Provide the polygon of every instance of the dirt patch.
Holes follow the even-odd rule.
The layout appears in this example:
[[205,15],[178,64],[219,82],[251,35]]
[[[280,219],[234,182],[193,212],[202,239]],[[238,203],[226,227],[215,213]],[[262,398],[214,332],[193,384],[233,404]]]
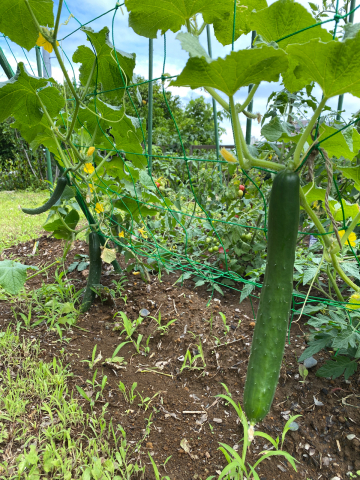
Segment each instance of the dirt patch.
[[[214,397],[220,393],[226,393],[222,383],[226,385],[234,400],[241,403],[252,336],[257,303],[246,300],[239,306],[239,294],[227,289],[223,298],[217,293],[212,299],[205,286],[194,290],[194,283],[188,280],[182,285],[174,284],[180,274],[171,274],[160,277],[151,276],[151,284],[145,284],[138,276],[128,275],[124,284],[127,300],[97,299],[89,312],[79,318],[77,326],[67,331],[62,343],[58,342],[58,334],[52,331],[44,324],[27,331],[21,330],[19,335],[38,339],[43,349],[43,360],[50,361],[63,348],[74,376],[69,381],[75,397],[81,398],[75,384],[89,392],[89,385],[85,380],[92,380],[94,369],[98,369],[97,378],[99,383],[106,374],[107,383],[100,401],[96,403],[95,409],[101,409],[105,403],[109,403],[107,418],[125,429],[129,442],[135,442],[142,438],[146,424],[151,423],[151,432],[144,445],[144,452],[150,452],[158,466],[171,456],[165,468],[171,479],[205,479],[220,472],[227,462],[219,449],[219,442],[233,446],[241,444],[242,430],[232,407]],[[301,321],[292,325],[274,403],[269,414],[257,428],[274,437],[280,435],[289,415],[300,413],[298,432],[288,432],[283,448],[300,461],[297,474],[282,457],[275,457],[261,464],[258,473],[262,480],[283,479],[330,479],[336,476],[345,479],[347,472],[360,470],[360,395],[359,375],[355,374],[347,383],[343,378],[332,380],[315,377],[316,370],[331,356],[323,351],[315,356],[319,364],[310,370],[307,383],[300,383],[297,360],[306,346],[304,335],[306,328]],[[137,329],[134,339],[142,335],[141,344],[150,347],[147,355],[137,353],[135,346],[131,343],[126,344],[119,353],[127,364],[120,369],[98,363],[92,371],[84,360],[90,360],[95,344],[104,359],[111,357],[117,346],[126,340],[127,335],[113,329],[118,321],[117,313],[123,311],[130,320],[136,320],[143,308],[150,312]],[[54,261],[62,254],[62,243],[49,237],[40,237],[36,255],[32,255],[34,241],[7,250],[2,254],[27,264],[40,265]],[[198,359],[196,366],[202,369],[181,369],[186,352],[190,350],[192,356],[199,354],[200,338],[206,366]],[[261,439],[252,444],[247,459],[251,465],[259,458],[259,453],[270,446],[268,441]],[[2,301],[0,305],[0,329],[4,329],[14,320],[9,303]],[[52,283],[55,271],[55,266],[43,277],[38,276],[28,282],[27,289],[37,289],[43,282]],[[87,253],[87,243],[77,242],[65,261],[66,268],[73,262],[75,254]],[[86,276],[76,270],[66,276],[79,290],[86,285]],[[129,389],[136,382],[136,397],[132,403],[126,401],[118,386],[121,381]],[[102,284],[110,288],[114,279],[119,278],[104,265]],[[160,311],[163,325],[176,318],[166,334],[162,334],[152,316],[158,317]],[[179,445],[184,438],[190,443],[191,456]],[[89,403],[81,399],[85,412],[89,410]],[[147,478],[153,478],[151,466],[147,470]],[[150,465],[149,457],[144,455],[142,461]],[[226,315],[226,327],[219,313]],[[143,403],[141,397],[152,400]]]

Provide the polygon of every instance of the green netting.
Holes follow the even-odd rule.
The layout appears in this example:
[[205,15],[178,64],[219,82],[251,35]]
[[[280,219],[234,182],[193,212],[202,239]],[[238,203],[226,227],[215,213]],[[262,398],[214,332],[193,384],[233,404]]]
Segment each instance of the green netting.
[[[98,90],[98,80],[93,90],[85,95],[94,99],[97,125],[102,134],[101,145],[94,144],[100,150],[122,160],[124,172],[128,179],[128,183],[121,193],[112,187],[110,179],[98,175],[92,178],[91,201],[87,204],[83,199],[83,192],[79,187],[83,179],[79,172],[70,177],[77,190],[77,199],[89,223],[93,225],[94,219],[100,221],[101,228],[99,232],[105,240],[113,242],[125,256],[131,251],[139,264],[147,264],[149,268],[163,269],[182,272],[181,280],[192,277],[209,282],[212,287],[211,298],[218,287],[226,287],[240,293],[245,283],[261,288],[261,284],[247,280],[244,275],[236,272],[231,267],[231,258],[227,255],[226,246],[223,242],[224,227],[235,227],[239,233],[246,230],[261,233],[266,240],[267,210],[267,197],[262,188],[263,174],[273,174],[277,172],[256,166],[248,172],[239,169],[239,173],[247,184],[255,188],[262,203],[262,208],[257,221],[250,225],[237,220],[235,216],[224,219],[218,212],[215,217],[207,206],[194,174],[199,175],[199,165],[213,166],[213,181],[205,197],[214,189],[221,196],[222,181],[227,182],[220,165],[229,166],[226,161],[220,160],[218,144],[215,157],[188,156],[181,133],[168,101],[166,93],[168,80],[177,76],[167,74],[167,55],[166,34],[163,35],[163,64],[162,75],[150,82],[161,82],[163,97],[177,132],[179,145],[182,155],[153,153],[148,151],[144,124],[135,100],[137,87],[151,81],[127,83],[127,79],[118,59],[114,34],[116,18],[123,4],[116,3],[114,7],[84,24],[74,17],[79,26],[72,32],[62,38],[60,48],[72,69],[74,86],[78,88],[74,69],[63,47],[63,42],[83,27],[104,15],[112,14],[112,34],[113,52],[123,84],[115,89]],[[105,95],[118,90],[125,90],[126,99],[135,111],[144,151],[128,151],[115,143],[113,138],[100,122],[103,118],[96,105],[99,95]],[[188,183],[188,196],[183,204],[176,201],[178,192],[174,188],[172,193],[163,192],[156,187],[157,171],[162,171],[163,167],[175,164]],[[201,256],[204,245],[197,247],[194,238],[203,238],[205,234],[215,237],[223,249],[223,268],[211,263],[211,257]],[[147,164],[144,168],[152,179],[148,187],[148,199],[143,198],[144,184],[140,188],[138,178],[134,177],[132,169],[128,167],[126,159],[130,155],[134,158],[146,158]],[[293,293],[292,315],[305,303],[320,303],[326,306],[345,308],[346,303],[299,293]],[[333,35],[335,39],[339,21],[353,15],[360,6],[352,9],[347,15],[339,16],[339,0],[337,0],[335,13],[333,17],[278,39],[278,43],[304,31],[334,21]],[[331,135],[314,143],[296,170],[302,170],[314,148],[322,155],[321,145],[330,138],[356,123],[358,119],[348,123]],[[334,176],[334,183],[342,210],[342,229],[347,228],[342,197]],[[299,236],[311,234],[315,236],[330,235],[334,233],[330,228],[327,233],[299,231]],[[236,0],[234,1],[232,51],[235,43]],[[159,232],[158,221],[151,218],[158,213],[165,225],[162,229],[162,238]],[[86,124],[77,116],[75,126],[87,130]],[[152,192],[161,200],[155,204],[151,199]],[[352,255],[360,266],[356,253],[351,246]],[[10,51],[15,57],[7,38],[3,37]],[[95,73],[97,80],[99,65],[96,59]],[[67,129],[67,119],[63,115],[63,127]],[[70,7],[64,2],[69,14],[73,16]],[[88,38],[97,60],[96,49]],[[74,144],[78,148],[85,148],[86,144]],[[107,206],[103,212],[98,204]],[[31,64],[23,50],[31,70]]]

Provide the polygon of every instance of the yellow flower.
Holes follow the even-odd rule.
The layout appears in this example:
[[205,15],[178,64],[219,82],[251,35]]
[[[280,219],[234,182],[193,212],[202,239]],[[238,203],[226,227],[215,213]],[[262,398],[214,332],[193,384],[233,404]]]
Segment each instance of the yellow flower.
[[94,152],[95,151],[95,147],[93,145],[91,148],[90,146],[87,152],[87,156],[91,156]]
[[138,271],[137,272],[133,272],[132,271],[133,275],[138,275],[141,273]]
[[140,234],[141,234],[143,238],[147,238],[147,234],[145,232],[145,228],[143,227],[139,229],[138,230]]
[[91,193],[94,192],[94,187],[90,182],[89,187]]
[[84,172],[88,174],[91,174],[95,169],[92,163],[86,163],[84,168]]
[[[355,233],[353,232],[351,232],[346,242],[346,245],[356,246],[356,240],[357,238]],[[341,230],[338,232],[341,239],[344,236],[345,232],[345,230]]]
[[104,208],[102,204],[100,203],[96,203],[95,210],[96,213],[100,213],[104,212]]
[[349,299],[349,303],[345,306],[349,309],[355,310],[360,308],[360,294],[356,293],[353,293]]
[[220,152],[224,159],[228,162],[233,163],[237,162],[237,160],[235,156],[225,148],[222,148],[220,151]]
[[[36,44],[37,46],[42,47],[48,52],[51,53],[53,52],[53,47],[50,42],[46,40],[42,34],[42,33],[39,32],[39,36],[37,41]],[[59,46],[59,42],[57,40],[57,46]]]
[[118,235],[120,238],[124,238],[124,232],[123,231],[118,234]]
[[271,160],[273,156],[272,154],[269,154],[268,159]]

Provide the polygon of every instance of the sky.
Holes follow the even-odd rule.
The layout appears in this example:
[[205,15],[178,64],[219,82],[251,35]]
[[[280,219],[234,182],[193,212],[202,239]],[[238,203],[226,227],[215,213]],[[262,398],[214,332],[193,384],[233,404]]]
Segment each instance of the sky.
[[[118,9],[114,18],[114,10],[88,25],[96,31],[100,30],[105,26],[111,27],[114,20],[114,44],[117,49],[136,54],[136,66],[135,73],[148,79],[148,66],[149,40],[136,34],[128,25],[128,14],[125,7]],[[62,25],[59,34],[60,39],[65,37],[79,26],[75,18],[71,17],[69,11],[83,24],[113,8],[116,2],[112,0],[84,0],[80,1],[66,0],[69,10],[64,6],[62,12],[61,23],[68,21],[67,25]],[[175,75],[180,73],[188,60],[188,54],[181,49],[180,43],[172,32],[167,32],[166,37],[166,52],[165,73]],[[16,70],[16,60],[24,62],[29,73],[37,73],[34,49],[28,53],[12,42],[6,43],[5,38],[0,38],[0,45],[14,71]],[[267,99],[272,91],[282,89],[279,83],[262,83],[259,88],[254,99],[253,111],[263,114],[266,110]],[[158,38],[154,40],[154,78],[162,76],[164,57],[164,37],[158,33]],[[78,45],[88,45],[85,34],[79,30],[60,43],[70,60]],[[179,95],[185,104],[191,99],[203,95],[207,101],[212,102],[209,93],[199,89],[193,90],[183,87],[168,87],[174,94]],[[347,94],[344,99],[343,109],[347,112],[343,115],[347,118],[360,109],[360,99]],[[216,39],[212,31],[211,40],[212,44],[213,58],[225,56],[231,52],[231,45],[224,47]],[[229,121],[225,121],[220,124],[227,130],[221,138],[221,144],[234,144],[231,127]],[[249,35],[240,37],[235,43],[235,50],[246,48],[250,46],[251,39]],[[59,82],[63,82],[63,76],[55,58],[51,58],[52,66],[52,75]],[[247,95],[247,87],[240,90],[235,96],[235,102],[243,102]],[[252,125],[252,135],[260,139],[260,126],[253,120]],[[207,49],[206,29],[200,36],[200,42],[205,49]],[[336,110],[337,98],[333,98],[327,104]],[[0,66],[0,82],[8,80]],[[355,23],[360,21],[360,9],[355,14]],[[318,87],[314,93],[319,99],[322,93]],[[301,0],[298,2],[310,10],[306,1]],[[73,64],[76,77],[78,74],[77,64]],[[66,65],[72,75],[70,64],[65,60]],[[326,28],[330,29],[333,27],[333,23],[329,23]],[[54,0],[55,12],[58,0]],[[241,122],[245,126],[245,117]],[[268,0],[268,5],[274,2]]]

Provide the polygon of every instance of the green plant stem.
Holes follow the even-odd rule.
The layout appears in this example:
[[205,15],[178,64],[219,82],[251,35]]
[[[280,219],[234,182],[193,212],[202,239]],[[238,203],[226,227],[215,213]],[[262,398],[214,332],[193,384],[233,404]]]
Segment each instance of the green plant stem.
[[50,268],[56,264],[58,264],[60,263],[59,259],[48,266],[39,271],[32,275],[28,277],[27,277],[26,281],[27,281],[42,273]]
[[61,222],[67,230],[71,232],[76,234],[76,235],[85,230],[92,227],[98,229],[100,225],[96,224],[89,224],[82,228],[78,230],[71,229],[66,223],[60,213],[58,216]]
[[328,256],[335,270],[343,281],[357,292],[360,291],[359,287],[351,281],[341,268],[339,264],[338,260],[335,254],[328,251],[331,246],[331,242],[328,237],[326,232],[320,221],[307,202],[306,198],[303,191],[300,186],[300,202],[305,211],[306,211],[318,230],[322,235],[320,236],[320,240],[324,247],[325,257],[328,262]]
[[241,135],[242,133],[240,124],[236,110],[236,107],[234,102],[234,98],[232,96],[229,98],[230,102],[230,111],[231,115],[234,134],[234,137],[237,154],[239,163],[241,167],[241,168],[245,169],[245,165],[242,148],[241,141]]
[[239,113],[243,112],[250,103],[252,100],[259,86],[259,84],[254,84],[245,101],[240,107],[238,110],[238,114]]
[[198,36],[202,33],[206,26],[207,25],[205,21],[203,24],[198,30],[196,34]]
[[61,13],[63,4],[63,0],[59,0],[58,10],[57,11],[57,15],[55,23],[54,32],[53,37],[54,35],[54,37],[55,42],[58,34],[60,22]]
[[218,94],[214,88],[210,87],[204,87],[205,90],[222,106],[224,110],[230,113],[230,111],[229,104]]
[[74,97],[75,101],[80,102],[79,96],[78,96],[72,83],[68,75],[67,71],[63,62],[59,51],[55,41],[53,45],[54,52],[58,61],[63,74]]
[[84,91],[81,97],[81,101],[83,101],[86,95],[90,85],[91,81],[92,78],[97,64],[97,58],[95,57],[92,68],[87,81],[86,85],[84,89]]
[[332,276],[330,269],[330,265],[327,265],[327,274],[330,281],[335,291],[337,296],[340,301],[344,302],[344,299],[336,283],[336,279]]
[[[346,230],[345,233],[341,239],[341,243],[342,247],[344,246],[350,235],[356,227],[357,225],[360,221],[360,210],[357,215],[354,218],[349,226]],[[332,250],[332,253],[338,253],[338,252],[340,249],[339,245]]]
[[40,24],[39,24],[37,19],[30,5],[28,0],[24,0],[25,3],[27,7],[32,18],[36,28],[39,33],[42,32]]
[[294,155],[294,163],[296,168],[300,163],[300,157],[304,146],[308,138],[311,133],[312,129],[319,117],[328,99],[329,98],[323,97],[308,124],[297,145]]
[[249,112],[250,111],[244,110],[242,112],[247,118],[252,119],[256,119],[258,118],[258,114]]
[[68,142],[70,138],[76,123],[77,117],[79,111],[80,105],[80,101],[75,101],[75,108],[73,114],[72,120],[70,126],[70,127],[68,130],[65,141]]

